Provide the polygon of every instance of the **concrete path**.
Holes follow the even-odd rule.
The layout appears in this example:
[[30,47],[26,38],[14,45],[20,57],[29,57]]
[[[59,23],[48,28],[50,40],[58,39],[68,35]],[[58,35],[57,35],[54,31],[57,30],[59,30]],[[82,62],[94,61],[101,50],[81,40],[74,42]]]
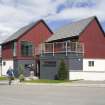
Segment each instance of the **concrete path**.
[[[9,83],[8,82],[10,81],[6,80],[2,80],[1,82],[0,80],[0,85],[8,85]],[[12,84],[19,84],[19,80],[12,80]]]
[[[45,86],[66,86],[79,87],[105,87],[105,81],[86,81],[82,80],[78,81],[74,81],[69,83],[20,83],[19,80],[14,80],[13,82],[12,80],[12,85],[32,85]],[[8,85],[8,81],[6,80],[4,81],[0,81],[0,85]]]
[[74,86],[85,87],[85,86],[88,87],[105,87],[105,81],[87,81],[82,80],[78,81],[75,81],[69,84],[68,83],[64,85]]
[[73,86],[78,87],[105,87],[105,81],[87,81],[81,80],[83,81],[79,80],[81,81],[75,81],[68,83],[19,83],[17,84],[24,85],[40,85],[44,86],[42,85],[49,86],[70,86],[75,87]]

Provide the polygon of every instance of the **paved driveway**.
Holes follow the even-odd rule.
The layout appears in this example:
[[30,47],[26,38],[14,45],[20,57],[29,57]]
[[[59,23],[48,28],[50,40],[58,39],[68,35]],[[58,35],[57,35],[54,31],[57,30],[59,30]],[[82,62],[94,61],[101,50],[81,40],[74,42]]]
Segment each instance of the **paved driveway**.
[[99,87],[80,87],[62,86],[49,86],[31,85],[13,85],[9,86],[5,84],[6,85],[1,84],[3,85],[0,85],[0,105],[105,105],[105,88]]

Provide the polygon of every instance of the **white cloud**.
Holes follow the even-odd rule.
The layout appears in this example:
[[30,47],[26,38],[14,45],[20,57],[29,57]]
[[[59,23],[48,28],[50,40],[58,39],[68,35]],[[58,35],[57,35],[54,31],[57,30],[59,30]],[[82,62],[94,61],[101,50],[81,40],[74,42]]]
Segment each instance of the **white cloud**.
[[[85,1],[81,0],[77,0],[73,2],[71,3],[73,3],[72,6],[73,7],[68,7],[64,9],[58,13],[57,13],[54,15],[47,17],[48,20],[55,20],[59,19],[57,20],[70,19],[77,19],[75,20],[88,17],[93,16],[97,16],[101,22],[104,21],[105,21],[105,11],[104,13],[105,9],[105,5],[103,4],[105,4],[105,0],[83,0]],[[82,6],[78,7],[78,4],[85,2],[83,3],[87,2],[88,3],[86,7]],[[89,6],[89,3],[93,5]]]
[[[50,21],[70,19],[75,20],[80,19],[91,16],[96,15],[99,19],[101,22],[105,21],[105,15],[104,10],[105,12],[105,5],[104,7],[105,1],[105,0],[0,0],[0,38],[1,36],[0,41],[4,39],[12,33],[14,32],[21,27],[33,21],[35,21],[41,18],[46,19],[44,20]],[[58,9],[62,4],[65,7],[62,9],[58,12]]]

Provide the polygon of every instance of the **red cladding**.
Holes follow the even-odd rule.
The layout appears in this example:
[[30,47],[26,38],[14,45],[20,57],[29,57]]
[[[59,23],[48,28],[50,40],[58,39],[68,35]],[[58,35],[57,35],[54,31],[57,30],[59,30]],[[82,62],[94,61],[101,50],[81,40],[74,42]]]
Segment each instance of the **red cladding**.
[[[98,19],[94,19],[88,26],[81,34],[79,38],[79,41],[84,43],[84,58],[99,58],[104,59],[105,57],[105,39],[104,34],[97,20]],[[37,46],[44,41],[49,38],[52,34],[52,32],[51,32],[43,21],[39,21],[39,23],[30,30],[23,35],[19,38],[18,37],[17,44],[17,59],[32,59],[32,57],[22,57],[21,54],[20,42],[23,41],[31,41],[36,46]],[[12,59],[13,57],[12,53],[11,42],[5,45],[2,46],[4,46],[2,52],[2,58],[5,59]]]
[[84,43],[84,58],[99,58],[104,59],[105,57],[105,37],[103,32],[101,28],[100,27],[99,23],[98,23],[97,19],[94,19],[88,26],[83,33],[81,33],[79,40],[79,41]]
[[[36,46],[37,46],[41,43],[49,38],[52,34],[52,32],[51,31],[43,21],[39,21],[32,29],[27,32],[17,39],[17,57],[16,55],[17,59],[32,59],[32,57],[22,57],[21,54],[21,49],[20,42],[23,41],[29,41],[33,43],[35,47]],[[7,48],[3,49],[2,54],[3,59],[12,59],[13,57],[12,51],[10,46],[8,45],[11,43],[7,44],[5,47]]]
[[13,56],[12,51],[12,47],[11,49],[12,45],[11,44],[13,43],[6,43],[8,44],[4,44],[2,47],[2,58],[5,59],[11,59]]

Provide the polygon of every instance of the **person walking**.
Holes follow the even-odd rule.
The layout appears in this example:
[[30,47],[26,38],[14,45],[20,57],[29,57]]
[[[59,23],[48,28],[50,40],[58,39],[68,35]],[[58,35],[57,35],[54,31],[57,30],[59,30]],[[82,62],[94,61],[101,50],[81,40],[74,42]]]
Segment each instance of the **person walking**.
[[9,85],[11,85],[12,81],[13,79],[14,81],[14,75],[13,70],[10,66],[9,69],[7,71],[8,81],[9,79]]

